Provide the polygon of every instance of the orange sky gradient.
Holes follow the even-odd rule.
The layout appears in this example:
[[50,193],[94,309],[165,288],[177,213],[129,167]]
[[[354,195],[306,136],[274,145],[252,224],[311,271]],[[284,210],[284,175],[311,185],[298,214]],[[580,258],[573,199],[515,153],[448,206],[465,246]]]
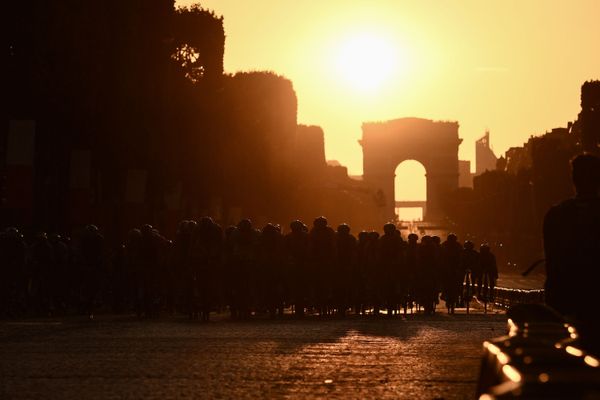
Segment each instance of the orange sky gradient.
[[[325,131],[326,157],[347,166],[351,175],[362,175],[362,153],[359,143],[362,122],[412,116],[434,119],[459,121],[459,135],[464,139],[459,158],[474,160],[474,141],[490,129],[492,147],[498,156],[510,147],[521,145],[530,135],[537,135],[575,119],[580,109],[579,88],[585,80],[600,78],[600,1],[506,0],[501,1],[347,0],[204,0],[201,5],[224,17],[226,35],[225,70],[229,73],[252,70],[270,70],[292,79],[298,98],[298,123],[321,125]],[[365,38],[379,38],[383,48],[394,55],[393,68],[375,88],[361,84],[360,77],[343,69],[343,53],[348,43]],[[188,5],[196,1],[180,1],[177,5]]]

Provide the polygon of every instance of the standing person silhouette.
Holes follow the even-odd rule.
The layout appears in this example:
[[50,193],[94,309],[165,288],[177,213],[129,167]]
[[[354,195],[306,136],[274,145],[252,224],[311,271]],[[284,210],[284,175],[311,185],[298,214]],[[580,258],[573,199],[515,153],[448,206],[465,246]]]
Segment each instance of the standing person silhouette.
[[586,331],[591,333],[586,337],[593,338],[593,332],[598,332],[598,322],[594,310],[596,306],[596,294],[600,273],[599,253],[600,247],[600,198],[597,193],[600,188],[600,158],[590,154],[582,154],[572,160],[572,178],[577,196],[551,208],[545,216],[543,229],[547,276],[545,286],[547,304],[566,316],[572,318],[578,323],[585,341]]

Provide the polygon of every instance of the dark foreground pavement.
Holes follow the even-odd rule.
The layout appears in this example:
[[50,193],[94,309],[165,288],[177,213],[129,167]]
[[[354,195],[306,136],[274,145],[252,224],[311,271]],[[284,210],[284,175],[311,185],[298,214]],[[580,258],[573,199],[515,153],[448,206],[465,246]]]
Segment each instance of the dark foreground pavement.
[[483,340],[505,334],[505,319],[503,315],[438,315],[433,316],[409,315],[407,319],[374,318],[337,320],[306,319],[302,320],[232,322],[225,320],[205,324],[176,319],[149,321],[104,317],[91,322],[73,319],[52,321],[0,322],[0,398],[5,399],[160,399],[193,398],[223,399],[228,398],[353,398],[460,399],[473,398],[480,362]]

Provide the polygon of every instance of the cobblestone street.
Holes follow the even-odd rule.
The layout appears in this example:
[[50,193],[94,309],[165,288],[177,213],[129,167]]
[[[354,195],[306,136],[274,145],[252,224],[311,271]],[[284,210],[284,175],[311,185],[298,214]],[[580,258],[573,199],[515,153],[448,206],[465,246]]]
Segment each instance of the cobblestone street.
[[234,322],[223,320],[206,324],[190,322],[184,319],[164,319],[153,321],[140,321],[126,317],[102,317],[92,322],[74,319],[0,323],[0,399],[52,398],[61,399],[139,398],[150,399],[199,398],[350,398],[451,399],[473,398],[478,373],[483,340],[504,334],[505,316],[476,314],[449,316],[439,313],[435,316],[409,315],[407,319],[349,317],[344,320],[321,320],[315,317],[302,320]]

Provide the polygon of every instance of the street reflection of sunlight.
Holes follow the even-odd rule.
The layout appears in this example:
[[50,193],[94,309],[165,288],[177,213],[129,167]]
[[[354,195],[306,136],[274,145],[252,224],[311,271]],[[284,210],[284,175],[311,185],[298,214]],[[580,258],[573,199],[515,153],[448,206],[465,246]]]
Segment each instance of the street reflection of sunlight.
[[[409,393],[415,398],[420,398],[426,393],[423,387],[423,379],[440,378],[437,362],[445,365],[448,361],[444,341],[448,336],[456,334],[437,326],[416,326],[405,321],[386,324],[372,321],[376,323],[362,323],[354,327],[348,326],[348,330],[336,340],[309,344],[301,347],[292,356],[294,360],[285,374],[293,377],[302,372],[304,384],[311,386],[310,395],[318,397],[343,398],[343,393],[354,393],[360,397],[360,393],[378,393],[380,398],[403,398]],[[304,389],[289,387],[288,395],[300,395]],[[430,343],[435,347],[440,346],[441,352],[431,352]],[[460,373],[454,378],[473,380],[473,377],[465,378],[464,373]],[[439,388],[429,388],[427,393],[439,390],[447,383],[441,383]]]

